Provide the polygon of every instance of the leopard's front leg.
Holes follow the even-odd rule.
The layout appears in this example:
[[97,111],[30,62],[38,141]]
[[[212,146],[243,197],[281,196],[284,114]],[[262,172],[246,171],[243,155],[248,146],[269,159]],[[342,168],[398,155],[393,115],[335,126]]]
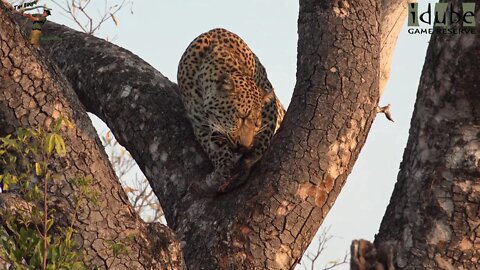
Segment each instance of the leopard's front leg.
[[226,144],[220,145],[214,142],[211,142],[208,152],[210,159],[214,166],[214,171],[207,175],[205,182],[206,186],[206,190],[214,192],[219,193],[227,191],[234,181],[236,180],[237,176],[234,171],[235,168],[242,155],[238,153],[233,152]]
[[194,129],[196,136],[202,147],[208,155],[210,160],[214,166],[214,170],[208,175],[203,183],[195,184],[195,188],[207,193],[216,193],[225,192],[231,184],[235,180],[236,176],[234,170],[242,155],[233,151],[229,148],[227,143],[221,140],[216,140],[213,133],[204,126],[198,126],[194,125]]

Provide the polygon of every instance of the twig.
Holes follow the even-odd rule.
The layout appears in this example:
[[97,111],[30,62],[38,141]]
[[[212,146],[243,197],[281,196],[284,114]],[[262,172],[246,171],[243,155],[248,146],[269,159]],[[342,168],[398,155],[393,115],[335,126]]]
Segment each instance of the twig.
[[[315,270],[317,261],[320,257],[320,256],[327,248],[327,242],[329,242],[334,236],[328,234],[330,227],[324,228],[318,239],[319,244],[315,252],[316,253],[307,253],[305,257],[311,262],[310,269],[311,270]],[[329,270],[346,263],[348,262],[348,251],[343,258],[342,260],[338,260],[331,262],[324,266],[323,270]],[[307,270],[307,268],[305,264],[303,266],[305,270]]]
[[48,244],[48,216],[48,194],[47,196],[48,188],[48,174],[46,174],[44,178],[44,232],[43,236],[44,248],[43,265],[43,269],[46,270],[47,266],[47,262],[48,248],[47,250]]
[[[99,19],[97,23],[95,23],[95,20],[87,10],[91,0],[71,0],[70,2],[67,0],[62,4],[55,0],[52,0],[53,3],[62,9],[75,24],[78,25],[83,32],[93,35],[96,31],[100,29],[101,25],[105,22],[111,17],[113,18],[116,13],[122,9],[125,4],[131,2],[131,0],[124,0],[119,4],[112,5],[108,6],[108,0],[104,0],[104,8],[103,12],[98,10]],[[86,19],[86,23],[82,23],[82,17]],[[80,13],[76,12],[79,11]]]

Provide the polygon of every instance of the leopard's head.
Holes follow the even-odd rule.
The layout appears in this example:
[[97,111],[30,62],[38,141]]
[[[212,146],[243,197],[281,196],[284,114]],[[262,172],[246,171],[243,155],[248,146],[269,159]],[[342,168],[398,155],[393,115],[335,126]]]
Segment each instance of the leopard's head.
[[212,133],[213,140],[227,143],[232,150],[239,152],[246,152],[252,148],[255,136],[265,128],[262,124],[262,111],[264,106],[271,101],[274,96],[273,91],[268,92],[258,88],[254,81],[250,78],[239,74],[232,74],[222,73],[214,84],[204,94],[204,109],[208,118],[208,124]]

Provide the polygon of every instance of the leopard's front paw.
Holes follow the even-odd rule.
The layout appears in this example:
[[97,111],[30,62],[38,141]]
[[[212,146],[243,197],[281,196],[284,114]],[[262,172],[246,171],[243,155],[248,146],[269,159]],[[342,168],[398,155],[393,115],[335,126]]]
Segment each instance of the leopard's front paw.
[[233,179],[228,179],[215,172],[211,172],[213,173],[208,174],[205,180],[200,182],[195,182],[191,184],[190,188],[192,192],[199,196],[204,197],[209,197],[217,195],[215,194],[223,193],[227,191]]
[[227,191],[235,179],[235,177],[226,177],[221,175],[214,171],[208,175],[207,176],[205,182],[206,185],[208,190],[212,192],[219,193],[223,193]]

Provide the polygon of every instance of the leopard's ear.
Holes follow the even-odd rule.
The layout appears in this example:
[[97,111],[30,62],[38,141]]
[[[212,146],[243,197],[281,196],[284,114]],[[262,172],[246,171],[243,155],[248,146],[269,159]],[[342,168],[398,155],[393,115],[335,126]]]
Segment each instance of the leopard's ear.
[[218,82],[219,90],[227,91],[229,92],[234,90],[234,83],[232,78],[230,74],[228,73],[222,73],[219,77]]
[[265,105],[270,103],[275,100],[276,97],[274,92],[272,88],[271,90],[267,92],[268,91],[264,91],[263,100],[263,104],[265,107]]

